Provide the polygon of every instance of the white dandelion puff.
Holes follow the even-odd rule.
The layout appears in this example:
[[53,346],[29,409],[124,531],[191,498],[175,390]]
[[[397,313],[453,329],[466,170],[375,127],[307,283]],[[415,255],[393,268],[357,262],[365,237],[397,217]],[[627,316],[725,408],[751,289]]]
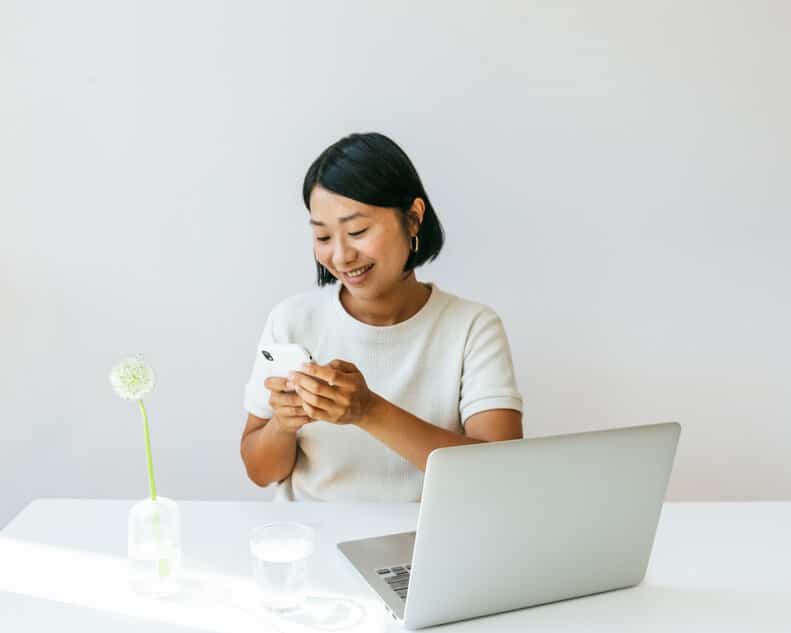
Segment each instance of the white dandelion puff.
[[121,398],[128,400],[139,400],[153,389],[155,382],[154,370],[145,362],[142,355],[138,354],[124,359],[112,368],[109,376],[112,387]]

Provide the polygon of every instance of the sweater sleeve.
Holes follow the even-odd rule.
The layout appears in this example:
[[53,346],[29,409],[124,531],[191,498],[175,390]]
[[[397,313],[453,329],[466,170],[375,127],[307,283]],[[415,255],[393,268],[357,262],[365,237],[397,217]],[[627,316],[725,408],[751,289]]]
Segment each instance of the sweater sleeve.
[[503,324],[499,316],[492,310],[488,308],[476,316],[469,330],[465,348],[461,380],[459,411],[462,425],[466,424],[467,419],[474,414],[491,409],[511,409],[523,412],[523,400],[516,383],[510,348]]
[[269,405],[270,391],[263,385],[266,375],[263,369],[263,364],[259,359],[260,351],[275,342],[274,329],[274,310],[268,316],[256,350],[254,362],[250,377],[244,388],[244,409],[250,413],[260,418],[269,419],[273,416],[273,411]]

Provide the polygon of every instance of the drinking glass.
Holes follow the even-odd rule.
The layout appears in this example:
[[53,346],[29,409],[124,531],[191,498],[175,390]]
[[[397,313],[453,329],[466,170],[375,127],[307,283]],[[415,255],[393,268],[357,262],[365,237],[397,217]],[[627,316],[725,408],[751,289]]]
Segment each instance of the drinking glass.
[[313,528],[303,524],[288,522],[278,522],[255,527],[250,533],[250,549],[253,561],[253,572],[262,606],[276,613],[284,613],[297,611],[303,606],[306,596],[305,592],[309,573],[309,564],[315,545],[315,534]]

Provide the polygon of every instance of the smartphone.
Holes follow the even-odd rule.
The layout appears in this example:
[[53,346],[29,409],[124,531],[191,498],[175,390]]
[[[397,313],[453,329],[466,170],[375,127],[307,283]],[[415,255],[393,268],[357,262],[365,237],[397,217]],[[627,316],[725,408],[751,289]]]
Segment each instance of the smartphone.
[[252,382],[265,389],[264,382],[269,377],[277,377],[288,378],[289,371],[300,371],[303,363],[312,361],[313,359],[309,351],[301,345],[290,343],[283,344],[273,343],[258,350],[254,368]]

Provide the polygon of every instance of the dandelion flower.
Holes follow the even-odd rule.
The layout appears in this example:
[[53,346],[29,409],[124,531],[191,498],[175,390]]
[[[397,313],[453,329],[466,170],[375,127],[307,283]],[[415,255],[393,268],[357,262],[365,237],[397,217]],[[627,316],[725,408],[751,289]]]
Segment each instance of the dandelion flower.
[[[112,368],[109,377],[112,387],[121,398],[127,400],[136,400],[143,418],[146,455],[151,501],[157,501],[157,495],[152,458],[148,418],[142,397],[152,391],[155,381],[153,369],[145,362],[142,355],[138,354],[126,358]],[[169,576],[171,572],[170,567],[166,558],[160,558],[158,562],[158,572],[161,577]],[[158,546],[160,541],[160,518],[156,509],[153,518],[153,530]]]
[[142,398],[154,388],[154,371],[144,360],[142,355],[138,354],[126,358],[112,368],[110,375],[110,383],[118,395],[124,400],[136,400],[143,418],[146,454],[147,459],[151,499],[155,501],[157,497],[150,443],[150,436],[147,413]]
[[144,361],[143,356],[138,354],[124,359],[112,368],[110,375],[110,382],[113,388],[120,397],[127,400],[139,400],[153,389],[155,382],[154,370]]

